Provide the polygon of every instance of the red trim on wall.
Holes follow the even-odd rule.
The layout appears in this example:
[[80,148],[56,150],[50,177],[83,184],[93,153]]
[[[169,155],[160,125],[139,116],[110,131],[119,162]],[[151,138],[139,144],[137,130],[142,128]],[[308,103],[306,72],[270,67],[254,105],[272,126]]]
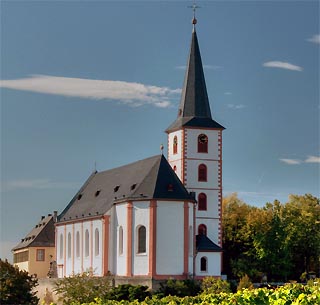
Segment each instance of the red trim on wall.
[[109,215],[105,215],[103,221],[103,239],[104,243],[103,248],[103,275],[107,275],[109,270],[108,266],[109,264],[109,229],[110,217]]
[[127,233],[127,274],[125,275],[130,276],[132,276],[132,240],[133,238],[132,233],[133,217],[132,218],[133,210],[133,205],[131,201],[129,201],[127,207],[127,226],[128,224]]
[[188,275],[188,261],[189,243],[189,204],[188,202],[184,202],[184,274],[187,275]]
[[150,203],[149,227],[149,271],[148,275],[152,277],[156,275],[156,253],[157,247],[156,249],[157,237],[157,201],[155,200],[151,200]]

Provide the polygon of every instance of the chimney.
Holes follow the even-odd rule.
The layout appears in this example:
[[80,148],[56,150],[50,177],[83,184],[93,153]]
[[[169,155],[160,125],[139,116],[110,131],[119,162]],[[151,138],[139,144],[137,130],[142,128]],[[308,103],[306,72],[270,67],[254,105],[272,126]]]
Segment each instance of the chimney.
[[57,213],[59,212],[55,211],[53,213],[53,221],[56,222],[57,222]]

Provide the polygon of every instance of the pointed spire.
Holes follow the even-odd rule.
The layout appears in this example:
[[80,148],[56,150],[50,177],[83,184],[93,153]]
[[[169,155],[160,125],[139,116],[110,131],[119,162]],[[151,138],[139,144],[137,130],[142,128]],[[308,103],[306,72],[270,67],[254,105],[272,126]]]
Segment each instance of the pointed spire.
[[187,66],[178,113],[178,117],[174,123],[165,132],[170,132],[178,129],[184,126],[203,127],[224,129],[224,127],[212,119],[209,101],[207,91],[200,51],[195,26],[197,22],[195,15],[196,6],[194,4],[192,7],[194,11],[194,16],[192,20],[193,28],[191,44]]
[[186,117],[198,117],[211,118],[211,114],[208,96],[206,86],[202,63],[198,42],[196,30],[194,29],[192,36],[190,51],[187,67],[182,93],[179,110],[179,116]]

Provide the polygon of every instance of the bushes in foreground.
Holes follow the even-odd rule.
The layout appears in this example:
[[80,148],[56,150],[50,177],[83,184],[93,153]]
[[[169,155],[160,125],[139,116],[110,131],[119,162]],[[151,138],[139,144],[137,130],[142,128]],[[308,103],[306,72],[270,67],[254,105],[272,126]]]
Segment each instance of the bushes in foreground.
[[247,290],[249,289],[244,289],[235,293],[227,293],[223,292],[216,294],[201,294],[193,297],[189,296],[185,297],[169,296],[163,298],[159,298],[156,296],[151,297],[153,298],[147,297],[143,302],[135,301],[115,301],[109,300],[103,301],[97,297],[93,302],[83,304],[75,302],[71,305],[151,305],[163,305],[167,304],[174,305],[184,305],[188,304],[199,305],[206,305],[210,304],[215,305],[231,305],[235,304],[242,305],[284,305],[288,304],[295,305],[320,305],[320,285],[308,286],[304,286],[300,284],[292,284],[274,289],[262,288]]

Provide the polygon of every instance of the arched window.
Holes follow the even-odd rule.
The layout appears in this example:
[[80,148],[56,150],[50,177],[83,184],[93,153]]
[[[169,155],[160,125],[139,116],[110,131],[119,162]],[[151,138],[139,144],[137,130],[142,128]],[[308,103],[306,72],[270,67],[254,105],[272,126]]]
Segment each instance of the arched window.
[[208,153],[208,137],[204,134],[200,134],[198,137],[198,153]]
[[76,233],[76,256],[77,258],[80,257],[80,234],[78,230]]
[[146,230],[145,226],[139,226],[137,232],[138,249],[137,253],[146,253]]
[[121,225],[119,228],[119,255],[122,255],[123,253],[123,229]]
[[85,232],[85,257],[88,257],[89,255],[89,232],[87,229]]
[[63,234],[60,234],[60,259],[63,259],[63,241],[64,243],[63,238]]
[[174,136],[173,143],[173,154],[177,154],[178,142],[177,136]]
[[68,255],[67,253],[68,258],[71,258],[71,234],[69,231],[68,236]]
[[200,164],[198,168],[198,181],[202,182],[206,182],[207,180],[207,166],[204,164]]
[[202,224],[200,224],[198,228],[198,235],[207,235],[207,229],[206,225]]
[[200,271],[203,272],[207,272],[207,266],[208,268],[207,264],[208,266],[207,262],[207,258],[205,257],[201,257],[200,262]]
[[200,193],[198,196],[198,210],[203,210],[203,211],[207,210],[207,197],[205,193]]
[[99,231],[97,227],[95,230],[95,256],[98,256],[99,254]]

